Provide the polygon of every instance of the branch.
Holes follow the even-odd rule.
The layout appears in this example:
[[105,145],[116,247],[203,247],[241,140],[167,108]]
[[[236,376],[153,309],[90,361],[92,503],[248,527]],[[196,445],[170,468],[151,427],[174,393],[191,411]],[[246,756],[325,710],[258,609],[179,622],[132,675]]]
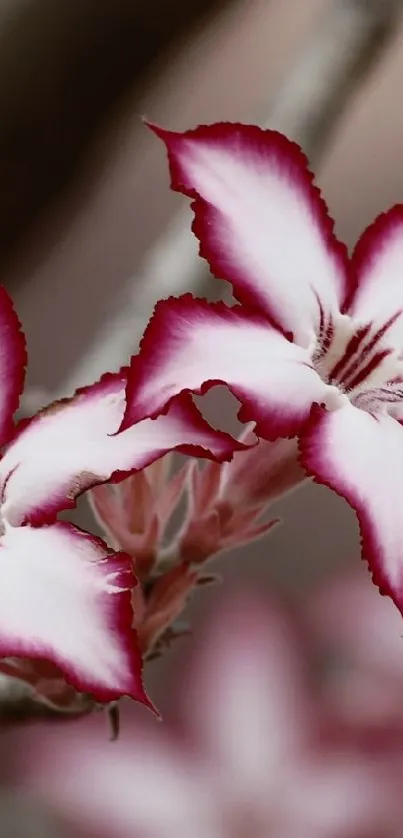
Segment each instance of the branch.
[[[319,21],[317,26],[307,39],[272,103],[269,118],[262,123],[277,129],[299,142],[313,164],[317,165],[340,118],[358,87],[374,67],[393,34],[401,7],[399,0],[334,0]],[[73,369],[61,386],[59,395],[69,394],[77,387],[96,379],[104,369],[119,368],[136,349],[146,323],[158,298],[173,294],[179,294],[188,290],[203,291],[207,278],[206,268],[197,255],[197,243],[189,232],[189,225],[183,214],[178,215],[149,252],[138,275],[132,279],[119,300],[115,317],[102,327],[85,355]]]

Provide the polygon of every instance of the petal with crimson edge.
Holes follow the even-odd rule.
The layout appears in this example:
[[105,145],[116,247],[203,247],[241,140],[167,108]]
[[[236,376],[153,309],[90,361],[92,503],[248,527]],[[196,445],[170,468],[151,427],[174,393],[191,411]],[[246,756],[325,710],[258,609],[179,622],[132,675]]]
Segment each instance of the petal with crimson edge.
[[373,580],[382,592],[388,594],[403,614],[403,534],[402,525],[403,495],[403,427],[389,415],[374,416],[349,404],[341,409],[327,413],[319,408],[314,408],[310,425],[302,437],[300,442],[302,463],[315,480],[330,487],[347,500],[357,513],[361,531],[363,556],[366,560],[372,573]]
[[333,221],[307,167],[307,160],[297,145],[276,132],[249,125],[219,123],[180,134],[149,125],[167,146],[170,166],[172,188],[195,199],[192,205],[195,215],[193,230],[200,241],[200,254],[208,261],[213,274],[232,283],[236,298],[241,302],[260,308],[287,334],[292,333],[296,342],[306,346],[320,323],[319,299],[324,312],[336,314],[343,302],[348,289],[347,250],[333,234]]
[[239,418],[243,421],[256,420],[260,436],[270,439],[295,435],[309,415],[312,403],[338,399],[338,390],[324,383],[311,366],[308,352],[289,341],[260,315],[237,306],[230,308],[221,303],[211,303],[187,295],[158,303],[142,341],[140,354],[134,359],[128,376],[127,409],[123,427],[148,415],[155,415],[179,392],[186,389],[200,393],[217,383],[225,383],[243,405]]
[[359,240],[352,256],[352,269],[356,284],[347,307],[350,315],[364,323],[372,323],[372,333],[377,332],[389,324],[385,332],[385,339],[399,351],[403,351],[403,284],[401,280],[403,272],[403,205],[398,205],[378,217],[365,231]]
[[122,478],[133,470],[141,469],[171,449],[222,460],[231,458],[233,451],[243,447],[227,434],[215,431],[205,422],[187,394],[174,401],[168,413],[153,420],[148,419],[129,428],[124,433],[117,433],[123,419],[126,402],[125,396],[126,372],[122,371],[116,374],[108,374],[91,387],[84,388],[73,397],[51,405],[28,422],[22,422],[0,465],[0,482],[3,492],[2,514],[13,526],[27,520],[37,525],[53,519],[59,510],[73,507],[78,494],[99,482]]
[[25,340],[18,318],[14,310],[12,302],[4,288],[0,286],[0,446],[4,445],[13,431],[13,416],[18,407],[21,394],[23,390],[27,360]]
[[14,528],[7,525],[0,541],[0,655],[47,659],[60,667],[69,682],[79,691],[92,694],[99,701],[109,701],[125,694],[149,705],[141,680],[141,658],[137,648],[135,633],[132,628],[131,589],[135,583],[129,558],[123,554],[111,554],[103,543],[67,523],[58,522],[54,525],[37,529],[29,526]]

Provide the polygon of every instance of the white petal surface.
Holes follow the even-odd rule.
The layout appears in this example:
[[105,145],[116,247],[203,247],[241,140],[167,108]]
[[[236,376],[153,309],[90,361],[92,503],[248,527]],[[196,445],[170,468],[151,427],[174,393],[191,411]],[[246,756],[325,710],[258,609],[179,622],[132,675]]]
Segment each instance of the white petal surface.
[[154,420],[149,419],[129,428],[124,433],[116,434],[124,416],[126,376],[121,373],[105,376],[100,382],[80,392],[75,398],[51,405],[27,424],[22,423],[22,429],[8,449],[0,465],[0,482],[4,496],[2,515],[15,526],[26,519],[35,524],[52,520],[60,509],[74,506],[77,495],[94,484],[108,480],[118,472],[126,473],[143,467],[171,449],[195,446],[195,453],[208,456],[210,451],[219,459],[229,459],[236,444],[228,435],[216,432],[203,420],[189,397],[176,401],[167,415],[161,416]]
[[141,682],[141,663],[131,622],[130,590],[134,582],[128,557],[121,555],[108,555],[106,546],[68,524],[60,522],[51,526],[38,529],[28,526],[16,528],[7,526],[0,540],[0,656],[38,657],[50,660],[61,668],[69,682],[83,692],[91,693],[101,700],[109,700],[126,693],[142,701],[146,700]]
[[186,295],[180,298],[159,302],[143,339],[140,355],[133,359],[127,390],[127,411],[125,424],[159,412],[175,394],[185,389],[202,392],[214,383],[226,383],[243,405],[240,415],[241,421],[256,420],[260,435],[269,439],[295,435],[308,417],[312,402],[322,402],[338,397],[337,391],[323,382],[311,366],[308,352],[289,341],[263,318],[238,306],[230,308],[221,303],[213,304]]
[[373,416],[349,404],[342,409],[327,413],[318,409],[310,430],[301,442],[303,464],[318,482],[328,485],[346,499],[356,512],[360,523],[363,554],[369,565],[374,581],[384,593],[388,593],[403,613],[403,530],[402,525],[403,503],[403,427],[389,415]]
[[347,288],[346,250],[333,235],[333,222],[307,167],[307,161],[298,146],[276,132],[248,125],[221,123],[181,134],[167,131],[151,126],[166,144],[170,163],[172,188],[196,199],[192,205],[195,215],[193,229],[201,244],[200,252],[208,261],[214,274],[231,282],[236,296],[241,302],[260,307],[287,333],[292,332],[297,343],[306,346],[320,322],[319,298],[325,314],[336,313],[343,301]]
[[373,332],[383,329],[387,323],[391,323],[385,332],[385,341],[403,352],[403,206],[396,206],[386,213],[378,217],[375,221],[364,233],[358,243],[352,258],[352,269],[356,279],[356,288],[349,306],[349,313],[359,321],[365,323],[373,322]]
[[274,604],[266,609],[259,599],[242,595],[228,600],[203,635],[203,643],[183,697],[182,715],[188,718],[201,752],[210,759],[232,799],[247,799],[252,810],[254,800],[267,800],[267,809],[276,808],[276,801],[272,799],[276,792],[278,772],[294,757],[311,733],[310,725],[312,721],[310,698],[305,690],[302,657],[286,617]]

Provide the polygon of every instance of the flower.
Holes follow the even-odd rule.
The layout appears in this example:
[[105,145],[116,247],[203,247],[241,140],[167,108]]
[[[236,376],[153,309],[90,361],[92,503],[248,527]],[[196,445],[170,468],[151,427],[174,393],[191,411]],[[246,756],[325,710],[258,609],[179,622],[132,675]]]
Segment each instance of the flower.
[[265,603],[259,596],[243,593],[219,603],[215,618],[209,619],[202,643],[189,667],[184,687],[173,699],[182,721],[157,731],[153,719],[131,722],[127,719],[121,740],[110,746],[93,718],[66,729],[24,733],[24,757],[16,768],[21,771],[19,785],[35,791],[37,797],[72,826],[74,836],[79,829],[85,834],[128,838],[138,834],[150,838],[230,838],[283,836],[290,838],[396,838],[401,832],[402,804],[399,776],[392,777],[387,764],[370,760],[340,728],[337,737],[326,707],[308,686],[305,669],[307,658],[295,625],[278,602]]
[[300,149],[279,133],[252,126],[222,123],[179,134],[151,126],[167,145],[173,189],[191,197],[194,214],[193,230],[200,242],[200,251],[217,277],[230,281],[239,306],[194,299],[189,295],[159,303],[143,340],[140,358],[133,362],[128,391],[127,422],[156,414],[180,389],[202,393],[215,384],[224,382],[243,404],[238,417],[243,421],[255,420],[257,433],[266,440],[298,436],[301,461],[309,474],[344,497],[357,512],[361,530],[363,551],[377,585],[403,610],[403,361],[403,204],[378,217],[361,237],[350,259],[333,232],[333,223]]
[[[0,413],[0,443],[6,447],[0,463],[0,656],[46,660],[62,671],[69,684],[100,701],[109,701],[123,694],[148,703],[141,681],[141,659],[133,629],[131,594],[135,582],[129,557],[122,553],[112,553],[103,541],[64,521],[55,521],[58,511],[74,507],[77,496],[97,482],[122,479],[133,470],[140,469],[173,448],[206,456],[229,457],[234,449],[232,438],[213,430],[206,424],[188,396],[178,398],[164,416],[141,422],[118,434],[125,410],[126,370],[103,376],[99,382],[78,391],[73,398],[54,403],[29,420],[23,420],[14,427],[13,418],[23,388],[26,358],[25,341],[11,303],[4,289],[0,289],[0,379],[2,390]],[[29,674],[29,683],[45,682],[53,668],[40,663],[37,675]]]

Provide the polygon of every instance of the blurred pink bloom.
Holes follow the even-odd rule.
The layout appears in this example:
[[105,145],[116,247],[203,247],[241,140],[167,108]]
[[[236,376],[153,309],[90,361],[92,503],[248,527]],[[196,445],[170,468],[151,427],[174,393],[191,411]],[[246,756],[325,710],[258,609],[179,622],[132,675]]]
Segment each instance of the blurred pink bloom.
[[64,730],[33,733],[22,763],[28,784],[44,802],[77,830],[110,838],[266,838],[400,838],[403,813],[399,777],[390,774],[386,765],[369,760],[347,736],[342,726],[338,735],[326,708],[308,686],[304,664],[304,653],[291,620],[276,606],[264,607],[259,599],[242,597],[227,602],[211,620],[180,696],[181,727],[157,727],[149,721],[124,730],[121,740],[113,745],[105,742],[92,720]]
[[322,645],[323,654],[330,658],[332,665],[327,667],[327,695],[337,709],[338,715],[354,728],[357,734],[361,731],[366,740],[372,739],[387,744],[393,743],[403,754],[403,643],[401,619],[388,598],[379,596],[364,573],[358,571],[341,573],[315,590],[315,595],[309,599],[304,618]]

